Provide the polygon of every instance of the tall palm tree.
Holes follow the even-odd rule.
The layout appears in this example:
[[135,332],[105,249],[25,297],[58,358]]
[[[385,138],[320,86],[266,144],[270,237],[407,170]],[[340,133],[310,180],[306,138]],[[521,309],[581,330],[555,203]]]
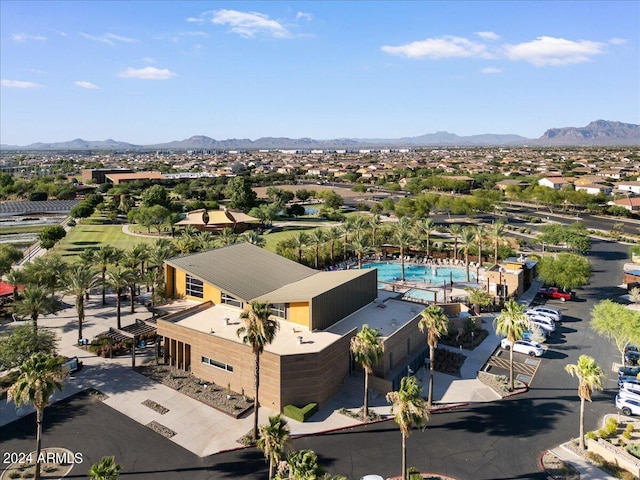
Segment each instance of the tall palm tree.
[[291,238],[292,247],[297,251],[297,259],[298,263],[302,263],[303,249],[308,245],[309,241],[309,235],[305,232],[299,232]]
[[349,236],[353,229],[353,217],[348,217],[340,224],[340,230],[343,237],[343,249],[344,259],[345,261],[348,257]]
[[240,315],[244,323],[237,331],[237,334],[241,339],[243,343],[251,346],[255,358],[254,377],[255,394],[254,399],[254,426],[252,434],[253,441],[255,442],[257,438],[258,428],[259,390],[260,368],[260,356],[263,352],[265,347],[272,343],[280,326],[278,322],[270,318],[271,313],[270,304],[267,302],[263,303],[255,301],[250,303]]
[[461,241],[464,252],[465,259],[466,277],[466,281],[469,282],[470,281],[469,262],[469,251],[471,247],[474,244],[476,236],[475,232],[473,228],[467,227],[462,230],[461,237]]
[[[528,326],[528,320],[524,313],[524,308],[514,300],[512,299],[506,302],[503,309],[500,314],[495,320],[495,330],[497,334],[502,335],[507,338],[511,345],[522,338]],[[513,390],[514,386],[513,379],[513,348],[509,348],[509,389]]]
[[23,270],[13,268],[6,275],[7,281],[13,288],[12,300],[14,304],[14,310],[15,308],[15,304],[18,298],[18,294],[19,288],[25,281],[25,276]]
[[503,240],[505,229],[505,224],[503,220],[498,220],[500,221],[495,222],[492,227],[490,231],[490,237],[493,241],[494,247],[494,263],[498,265],[498,248],[500,244]]
[[66,292],[76,297],[75,301],[78,318],[78,339],[84,338],[82,330],[85,316],[84,309],[85,295],[98,284],[99,278],[96,270],[90,265],[80,263],[72,266],[67,272],[66,281]]
[[269,417],[269,424],[264,424],[259,426],[259,437],[257,441],[257,448],[261,450],[269,463],[269,480],[273,479],[274,467],[282,460],[282,455],[289,444],[290,436],[290,430],[287,425],[287,421],[279,414]]
[[457,260],[458,258],[458,238],[459,238],[462,231],[462,229],[461,225],[457,224],[453,224],[448,227],[449,234],[453,237],[454,241],[454,259]]
[[368,377],[373,371],[373,367],[380,362],[383,357],[384,349],[382,339],[378,329],[371,328],[367,324],[363,324],[361,330],[351,339],[350,348],[352,354],[355,361],[361,364],[364,371],[364,391],[363,420],[368,420]]
[[[43,416],[44,409],[48,406],[50,397],[57,391],[61,391],[64,375],[59,358],[36,352],[19,367],[20,374],[17,380],[9,389],[7,393],[7,401],[13,400],[17,407],[24,404],[33,404],[36,411],[37,432],[36,437],[36,459],[40,457]],[[35,461],[35,476],[36,480],[40,479],[41,462]]]
[[580,434],[579,443],[580,449],[585,450],[584,433],[584,412],[585,400],[591,401],[591,397],[594,390],[603,390],[602,382],[604,377],[604,373],[593,357],[586,355],[580,355],[577,364],[569,364],[565,366],[565,371],[571,375],[577,377],[579,381],[578,394],[581,402],[580,407]]
[[482,250],[483,244],[486,234],[486,230],[484,225],[479,225],[474,228],[475,239],[474,239],[478,249],[478,263],[481,267],[483,263],[482,258]]
[[329,243],[330,249],[330,260],[332,266],[335,262],[335,248],[336,242],[340,239],[341,233],[340,229],[334,226],[329,228],[326,232],[326,239]]
[[367,228],[369,224],[367,218],[362,215],[355,215],[353,218],[353,232],[355,236],[361,236]]
[[364,235],[356,236],[354,235],[351,240],[351,247],[353,251],[356,255],[358,260],[358,268],[361,269],[363,256],[367,254],[370,251],[371,247],[367,239]]
[[64,277],[67,265],[59,254],[50,254],[43,257],[40,267],[44,270],[44,276],[45,280],[43,284],[48,286],[51,290],[51,297],[55,297],[55,289],[61,282]]
[[435,350],[438,345],[438,341],[442,335],[448,334],[449,319],[440,307],[436,305],[430,305],[421,312],[421,318],[418,323],[418,327],[423,334],[426,331],[427,336],[426,341],[429,347],[430,358],[429,367],[430,372],[429,381],[429,389],[427,403],[429,409],[432,405],[433,395],[433,383],[435,356]]
[[324,231],[320,229],[314,229],[309,235],[309,242],[314,248],[314,263],[315,269],[319,269],[319,254],[321,245],[326,242],[326,236]]
[[122,255],[122,251],[109,245],[106,245],[97,250],[96,255],[96,261],[100,269],[102,284],[102,305],[106,305],[106,272],[109,265],[118,261]]
[[421,396],[422,388],[418,383],[415,377],[411,376],[401,378],[400,387],[398,391],[394,391],[387,393],[386,398],[388,402],[392,403],[391,411],[394,415],[394,419],[399,426],[402,436],[402,479],[407,480],[406,455],[406,439],[411,433],[413,426],[422,426],[424,422],[428,420],[428,409],[424,401]]
[[93,249],[89,248],[85,248],[79,255],[78,258],[80,262],[86,264],[91,265],[95,264],[96,258],[96,253]]
[[430,238],[431,232],[434,228],[435,224],[434,219],[427,217],[421,221],[416,224],[416,228],[418,236],[424,235],[426,238],[425,247],[426,245],[426,256],[429,257],[430,255]]
[[376,213],[371,216],[368,221],[371,232],[372,245],[375,249],[377,246],[377,238],[376,234],[381,224],[381,219],[380,215]]
[[43,286],[27,286],[22,293],[22,298],[16,303],[16,310],[19,315],[31,317],[34,337],[37,337],[38,327],[37,321],[40,315],[43,314],[50,313],[54,308],[55,300],[50,297]]
[[402,281],[405,281],[405,253],[406,249],[410,246],[413,241],[413,237],[408,229],[402,228],[398,228],[395,233],[393,237],[393,241],[399,249],[399,253],[401,262],[401,277]]
[[89,480],[116,480],[120,478],[119,472],[123,469],[122,465],[116,463],[114,456],[103,456],[100,461],[92,466],[88,473]]
[[144,264],[149,260],[150,254],[150,248],[148,243],[140,243],[135,245],[127,252],[127,256],[131,259],[131,262],[135,264],[140,266],[140,275],[144,277],[145,269],[146,265]]
[[108,267],[107,276],[107,283],[115,290],[116,296],[116,306],[117,328],[121,330],[121,306],[123,290],[129,286],[136,275],[136,271],[129,268],[118,265],[117,266]]

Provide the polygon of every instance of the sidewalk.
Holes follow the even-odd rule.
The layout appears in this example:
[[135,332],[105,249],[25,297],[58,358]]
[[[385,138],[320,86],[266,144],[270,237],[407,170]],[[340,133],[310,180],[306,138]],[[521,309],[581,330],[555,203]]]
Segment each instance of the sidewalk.
[[580,472],[580,480],[616,480],[616,477],[609,475],[586,460],[571,450],[565,443],[549,451],[562,460],[574,466]]

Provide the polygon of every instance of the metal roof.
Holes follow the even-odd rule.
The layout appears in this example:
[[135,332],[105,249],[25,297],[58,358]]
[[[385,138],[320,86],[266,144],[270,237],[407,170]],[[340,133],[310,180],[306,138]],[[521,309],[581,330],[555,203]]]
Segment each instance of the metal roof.
[[255,299],[262,302],[278,303],[304,301],[309,301],[313,298],[353,279],[370,273],[370,269],[358,270],[326,271],[317,272],[313,275],[293,283],[287,284],[276,290],[265,294]]
[[166,263],[224,291],[231,295],[244,301],[249,301],[287,285],[315,275],[317,271],[251,244],[247,243],[240,243],[208,251],[167,260]]

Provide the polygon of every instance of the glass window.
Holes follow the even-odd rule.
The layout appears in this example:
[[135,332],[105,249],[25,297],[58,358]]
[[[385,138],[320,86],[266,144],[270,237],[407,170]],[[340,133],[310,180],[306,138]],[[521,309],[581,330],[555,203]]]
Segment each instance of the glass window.
[[225,370],[231,372],[233,372],[233,368],[231,365],[203,356],[200,358],[202,359],[202,363]]
[[232,296],[224,292],[222,292],[221,296],[221,300],[223,304],[226,304],[242,308],[243,304],[241,300],[239,300]]
[[200,280],[187,274],[186,277],[186,295],[198,298],[203,298],[204,296],[203,282]]
[[281,318],[285,319],[287,318],[286,313],[286,304],[284,303],[277,303],[275,304],[271,304],[270,307],[272,315]]

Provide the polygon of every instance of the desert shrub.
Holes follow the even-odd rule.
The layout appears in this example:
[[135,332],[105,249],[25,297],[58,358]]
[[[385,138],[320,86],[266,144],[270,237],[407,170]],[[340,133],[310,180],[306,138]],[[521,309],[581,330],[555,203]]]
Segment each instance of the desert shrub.
[[587,439],[596,440],[597,438],[596,432],[590,431],[586,434],[586,437]]
[[640,443],[631,443],[627,444],[626,449],[630,454],[637,458],[640,458]]
[[609,418],[606,423],[604,429],[606,433],[606,437],[604,438],[609,438],[617,432],[618,425],[618,421],[614,418]]
[[625,430],[622,435],[624,439],[629,440],[631,439],[632,433],[629,431]]
[[633,424],[629,423],[626,425],[625,432],[632,433],[634,429],[634,428]]
[[422,476],[419,470],[415,467],[409,467],[407,470],[407,476],[408,480],[422,480]]
[[318,403],[310,403],[303,407],[299,407],[292,405],[286,405],[283,409],[284,415],[300,422],[304,422],[305,421],[318,411]]
[[598,467],[602,467],[606,462],[606,460],[600,455],[596,453],[587,451],[586,455],[589,461]]

